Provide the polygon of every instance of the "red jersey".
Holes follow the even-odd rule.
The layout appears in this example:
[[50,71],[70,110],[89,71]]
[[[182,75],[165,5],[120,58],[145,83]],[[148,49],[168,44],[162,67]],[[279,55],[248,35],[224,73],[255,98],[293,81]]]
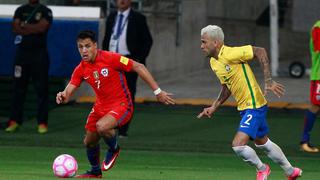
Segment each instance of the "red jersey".
[[96,99],[95,106],[109,107],[121,105],[122,106],[131,106],[132,104],[129,90],[128,89],[126,79],[123,72],[129,72],[132,68],[133,61],[119,54],[111,52],[99,50],[98,49],[96,58],[94,62],[92,63],[82,60],[78,66],[75,69],[71,77],[70,83],[78,87],[84,79],[94,90],[96,95]]

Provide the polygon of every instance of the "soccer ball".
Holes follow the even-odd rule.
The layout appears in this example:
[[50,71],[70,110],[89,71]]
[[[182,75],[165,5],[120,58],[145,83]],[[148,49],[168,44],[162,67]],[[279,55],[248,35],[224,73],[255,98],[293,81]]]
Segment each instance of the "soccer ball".
[[70,155],[66,154],[62,154],[55,158],[52,168],[53,168],[54,175],[58,177],[63,178],[73,177],[76,173],[78,169],[78,165],[76,160],[75,159],[75,158]]

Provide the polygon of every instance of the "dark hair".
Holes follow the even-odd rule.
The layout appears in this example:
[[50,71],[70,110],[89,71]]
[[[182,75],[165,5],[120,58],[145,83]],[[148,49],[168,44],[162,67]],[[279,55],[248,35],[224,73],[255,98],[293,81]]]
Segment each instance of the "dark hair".
[[85,39],[88,38],[92,40],[93,42],[97,42],[96,37],[96,33],[94,31],[88,30],[84,30],[80,32],[79,33],[77,36],[77,41],[81,39]]

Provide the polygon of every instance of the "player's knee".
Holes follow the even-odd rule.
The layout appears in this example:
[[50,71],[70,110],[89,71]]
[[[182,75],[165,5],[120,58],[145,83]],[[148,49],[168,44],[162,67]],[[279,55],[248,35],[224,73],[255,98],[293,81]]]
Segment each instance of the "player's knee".
[[246,141],[242,141],[238,139],[234,139],[232,143],[232,147],[244,146],[248,143]]
[[96,127],[97,129],[98,134],[103,137],[107,137],[111,136],[113,128],[108,125],[109,124],[101,123],[97,123]]
[[90,148],[92,148],[96,146],[97,144],[89,141],[86,137],[83,141],[83,145],[84,143],[85,147]]

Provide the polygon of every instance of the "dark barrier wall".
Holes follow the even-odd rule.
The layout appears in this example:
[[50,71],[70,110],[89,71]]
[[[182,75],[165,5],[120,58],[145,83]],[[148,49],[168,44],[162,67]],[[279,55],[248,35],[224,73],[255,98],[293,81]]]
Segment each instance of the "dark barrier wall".
[[[76,37],[79,31],[83,30],[88,29],[92,30],[96,32],[98,37],[99,22],[98,21],[89,20],[85,21],[81,20],[54,20],[52,25],[49,31],[48,38],[48,47],[50,59],[50,68],[49,75],[52,77],[69,77],[71,74],[75,66],[80,62],[81,58],[78,52],[76,44]],[[15,34],[12,31],[12,18],[0,18],[0,76],[11,76],[13,73],[13,66],[15,54],[15,50],[14,39]]]

